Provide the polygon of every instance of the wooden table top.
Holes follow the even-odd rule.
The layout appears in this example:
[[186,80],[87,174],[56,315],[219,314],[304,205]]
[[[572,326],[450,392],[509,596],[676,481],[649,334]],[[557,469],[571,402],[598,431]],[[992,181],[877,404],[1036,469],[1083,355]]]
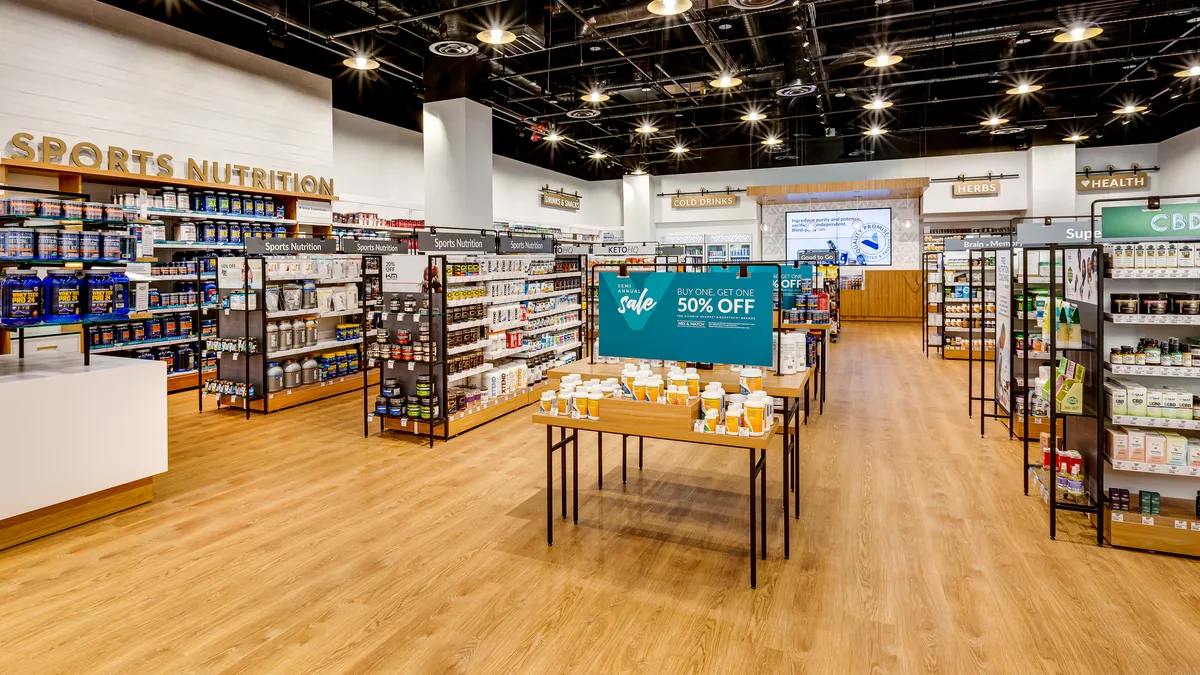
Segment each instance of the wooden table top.
[[[769,369],[763,369],[763,388],[770,396],[798,398],[803,395],[803,388],[814,372],[811,367],[802,372],[789,375],[776,375]],[[578,374],[585,378],[598,378],[619,377],[624,363],[616,364],[592,364],[585,360],[580,360],[561,366],[554,367],[547,372],[547,377],[560,378],[568,374]],[[727,392],[737,393],[740,378],[738,373],[732,370],[726,365],[715,365],[712,370],[698,370],[702,387],[709,382],[720,382]],[[666,377],[669,367],[651,368],[652,371]]]
[[767,449],[779,428],[780,424],[774,424],[761,436],[740,436],[712,433],[694,432],[691,421],[670,421],[664,420],[662,424],[647,425],[643,420],[614,415],[611,420],[604,417],[604,404],[601,403],[601,420],[574,419],[569,416],[554,416],[537,412],[531,417],[534,423],[575,429],[666,440],[740,448]]

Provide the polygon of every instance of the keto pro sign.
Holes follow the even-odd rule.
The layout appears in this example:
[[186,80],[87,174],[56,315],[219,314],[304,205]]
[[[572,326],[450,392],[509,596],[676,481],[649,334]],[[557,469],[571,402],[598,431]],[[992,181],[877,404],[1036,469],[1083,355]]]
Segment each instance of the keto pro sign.
[[[180,178],[219,187],[236,187],[287,192],[296,194],[334,196],[334,179],[275,169],[267,169],[212,160],[188,158],[178,164],[172,155],[145,150],[107,145],[103,147],[92,142],[84,141],[69,144],[61,138],[45,135],[38,137],[26,132],[18,132],[12,136],[10,158],[50,164],[62,165],[155,177]],[[183,176],[176,175],[179,168],[183,168]]]
[[633,272],[624,277],[615,272],[600,273],[599,309],[601,326],[599,352],[607,356],[768,366],[772,363],[773,298],[773,275],[754,274],[744,277],[726,273]]
[[1164,239],[1200,236],[1200,204],[1161,204],[1160,209],[1152,210],[1140,205],[1106,207],[1101,210],[1101,234],[1103,240],[1120,239]]

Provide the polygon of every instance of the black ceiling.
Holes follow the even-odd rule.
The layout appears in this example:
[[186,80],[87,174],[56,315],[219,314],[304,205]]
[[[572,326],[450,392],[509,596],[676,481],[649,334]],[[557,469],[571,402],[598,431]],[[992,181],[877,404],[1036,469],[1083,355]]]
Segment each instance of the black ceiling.
[[[494,146],[500,154],[586,178],[614,178],[639,166],[658,174],[885,159],[1017,148],[1053,143],[1074,132],[1091,136],[1084,145],[1111,145],[1157,141],[1197,126],[1194,92],[1200,77],[1177,78],[1174,73],[1200,63],[1200,10],[1192,0],[1103,0],[1072,4],[1027,0],[965,0],[957,2],[842,0],[694,0],[690,11],[668,18],[649,13],[646,0],[457,0],[105,0],[109,3],[334,79],[334,107],[417,130],[423,99],[466,71],[473,93],[495,109]],[[481,44],[474,35],[483,28],[504,27],[519,34],[516,43],[497,47]],[[433,56],[430,45],[445,41],[478,46],[478,55],[455,59]],[[1085,25],[1103,28],[1101,35],[1083,42],[1059,43],[1052,38],[1066,28]],[[384,65],[371,73],[351,71],[340,62],[352,52],[368,53]],[[895,67],[865,67],[862,61],[883,51],[904,57]],[[734,89],[712,88],[708,82],[723,73],[743,79]],[[1011,96],[1004,91],[1024,82],[1044,87],[1035,93]],[[878,95],[895,104],[885,110],[864,110],[863,105]],[[1136,115],[1115,115],[1113,110],[1124,105],[1149,106]],[[612,97],[599,104],[580,100],[590,90]],[[807,94],[784,98],[777,91],[791,83]],[[739,119],[753,108],[768,117],[754,124]],[[633,131],[644,120],[660,129],[649,136]],[[997,129],[979,124],[992,115],[1009,120]],[[566,138],[558,143],[535,138],[552,129]],[[862,131],[874,126],[888,130],[883,137],[865,137]],[[575,120],[567,113],[581,109],[598,115]],[[597,148],[609,156],[600,162],[586,157]],[[769,135],[781,140],[775,147],[761,144]]]

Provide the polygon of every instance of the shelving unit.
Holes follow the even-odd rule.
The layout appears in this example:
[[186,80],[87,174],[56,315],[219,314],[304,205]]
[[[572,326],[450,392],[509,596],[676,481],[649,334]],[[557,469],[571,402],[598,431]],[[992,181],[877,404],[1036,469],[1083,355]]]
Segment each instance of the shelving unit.
[[[1101,297],[1105,309],[1099,355],[1108,379],[1146,387],[1150,393],[1172,388],[1194,394],[1200,391],[1200,368],[1158,364],[1134,365],[1111,363],[1111,349],[1139,344],[1141,337],[1156,340],[1200,338],[1200,322],[1195,315],[1114,313],[1113,294],[1195,293],[1200,267],[1116,268],[1113,245],[1150,243],[1163,246],[1200,247],[1200,237],[1185,237],[1172,232],[1158,234],[1146,227],[1141,238],[1117,236],[1107,217],[1102,224],[1105,249]],[[1105,459],[1101,464],[1099,488],[1102,502],[1100,513],[1092,519],[1105,541],[1114,546],[1200,557],[1200,519],[1196,511],[1196,496],[1200,486],[1200,468],[1143,461],[1113,460],[1102,430],[1095,446]],[[1106,397],[1102,397],[1104,424],[1146,431],[1179,432],[1194,439],[1200,428],[1200,420],[1112,414]],[[1139,514],[1138,494],[1143,489],[1161,494],[1161,514]],[[1094,207],[1123,204],[1147,220],[1156,209],[1147,209],[1145,200],[1099,200]],[[1130,491],[1130,511],[1114,510],[1108,499],[1109,488],[1123,488]],[[1162,211],[1167,212],[1170,203],[1181,198],[1194,203],[1197,195],[1160,198]]]
[[943,356],[943,329],[944,325],[943,304],[944,300],[943,273],[944,244],[941,238],[925,236],[922,257],[923,300],[926,310],[922,313],[923,323],[923,349],[927,359],[932,351]]

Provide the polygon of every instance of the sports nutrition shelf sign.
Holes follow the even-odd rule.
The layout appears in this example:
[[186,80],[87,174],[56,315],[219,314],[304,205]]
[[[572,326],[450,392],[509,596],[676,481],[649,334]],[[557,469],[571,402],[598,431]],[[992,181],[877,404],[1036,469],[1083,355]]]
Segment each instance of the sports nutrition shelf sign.
[[745,277],[724,273],[633,272],[624,277],[615,272],[600,273],[600,338],[599,353],[621,357],[769,366],[772,362],[773,338],[773,274],[751,274]]

